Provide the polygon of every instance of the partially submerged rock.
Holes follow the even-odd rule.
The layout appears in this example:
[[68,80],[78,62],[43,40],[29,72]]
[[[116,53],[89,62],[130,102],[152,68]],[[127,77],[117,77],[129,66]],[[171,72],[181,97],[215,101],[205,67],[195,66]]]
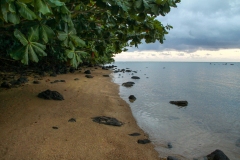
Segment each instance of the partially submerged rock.
[[141,78],[137,76],[133,76],[130,78],[135,79],[139,79]]
[[134,95],[130,95],[129,97],[129,101],[132,102],[133,102],[137,99],[136,98]]
[[152,142],[148,139],[142,139],[141,141],[141,139],[137,141],[137,143],[142,144],[146,144]]
[[168,103],[173,104],[179,106],[180,106],[184,107],[188,105],[188,101],[171,101]]
[[131,100],[136,100],[136,97],[134,95],[130,95],[129,98]]
[[122,83],[122,86],[129,87],[131,87],[136,83],[132,82],[124,82],[126,83]]
[[217,149],[218,150],[216,150],[210,154],[208,156],[207,154],[207,159],[210,160],[229,160],[229,159],[222,151]]
[[44,91],[38,94],[39,99],[40,98],[47,99],[51,100],[49,99],[58,100],[64,100],[63,96],[58,92],[56,91],[47,90],[45,91]]
[[236,146],[239,147],[240,147],[240,140],[239,138],[236,142]]
[[142,134],[138,133],[134,132],[136,133],[129,134],[129,136],[140,136]]
[[179,160],[177,158],[170,156],[169,157],[168,155],[167,160]]
[[103,116],[101,116],[92,118],[94,120],[92,121],[100,124],[110,125],[115,126],[121,126],[124,124],[120,121],[119,121],[115,118]]

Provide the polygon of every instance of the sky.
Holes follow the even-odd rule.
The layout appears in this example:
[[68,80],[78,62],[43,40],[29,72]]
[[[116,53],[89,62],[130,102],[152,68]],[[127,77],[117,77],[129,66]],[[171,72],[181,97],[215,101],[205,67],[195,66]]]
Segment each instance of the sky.
[[115,56],[115,61],[167,61],[200,62],[240,62],[240,0],[181,0],[177,8],[171,8],[170,13],[165,16],[159,16],[157,19],[164,25],[170,24],[173,28],[165,38],[166,39],[162,45],[159,42],[146,44],[144,41],[137,47],[128,48],[128,52],[124,52]]

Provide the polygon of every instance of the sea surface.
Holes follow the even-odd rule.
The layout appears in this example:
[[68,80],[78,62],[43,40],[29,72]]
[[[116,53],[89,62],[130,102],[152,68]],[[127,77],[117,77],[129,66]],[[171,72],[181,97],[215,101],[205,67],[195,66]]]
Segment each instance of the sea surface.
[[[120,72],[112,74],[113,82],[119,84],[120,88],[120,95],[125,101],[129,103],[133,114],[138,124],[149,136],[159,154],[163,156],[176,156],[182,159],[187,159],[200,158],[209,154],[217,149],[221,150],[232,160],[240,160],[240,63],[204,63],[150,62],[115,62],[113,65],[117,66],[115,70],[128,68],[138,73],[130,72]],[[177,100],[188,100],[188,107],[179,107],[168,102]],[[129,88],[122,86],[122,83],[129,81],[135,82],[134,86]],[[128,97],[133,94],[137,99],[133,102],[130,102]],[[141,79],[131,79],[132,76],[137,76]],[[173,148],[168,148],[169,144]]]

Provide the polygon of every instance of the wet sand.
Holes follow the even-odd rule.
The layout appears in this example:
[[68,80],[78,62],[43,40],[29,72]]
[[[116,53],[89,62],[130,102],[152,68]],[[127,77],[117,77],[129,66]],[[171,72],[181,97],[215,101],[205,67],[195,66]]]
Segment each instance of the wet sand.
[[[151,160],[160,159],[158,153],[154,149],[153,144],[138,144],[136,140],[148,138],[142,130],[137,125],[128,104],[119,97],[119,86],[111,82],[111,77],[102,77],[112,72],[98,68],[91,71],[94,78],[86,78],[83,72],[78,72],[61,75],[54,77],[43,77],[40,84],[32,84],[34,78],[29,78],[29,82],[21,87],[9,89],[0,89],[0,159],[3,160],[81,160],[99,160],[103,159],[112,160]],[[97,116],[107,116],[116,118],[125,124],[120,127],[110,126],[93,122],[92,118]],[[37,94],[48,89],[58,92],[64,96],[64,101],[49,100],[39,99]],[[141,133],[140,136],[134,137],[127,135],[136,132]],[[55,80],[64,80],[67,82],[49,83]],[[75,118],[77,122],[68,122],[70,118]],[[80,80],[73,80],[78,77]],[[56,126],[58,129],[51,128]]]

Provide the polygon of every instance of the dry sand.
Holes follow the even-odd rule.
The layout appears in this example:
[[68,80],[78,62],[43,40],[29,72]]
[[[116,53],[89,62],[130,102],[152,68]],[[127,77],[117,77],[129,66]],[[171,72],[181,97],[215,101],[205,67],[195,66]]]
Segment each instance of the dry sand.
[[[9,89],[0,89],[0,159],[3,160],[100,160],[104,159],[111,160],[151,160],[160,159],[158,154],[154,149],[153,144],[138,144],[136,140],[148,138],[143,131],[138,127],[132,114],[128,104],[119,97],[119,86],[111,82],[111,78],[102,76],[105,74],[109,74],[112,72],[98,68],[91,72],[94,78],[90,79],[86,78],[85,74],[77,72],[72,74],[62,75],[55,77],[43,77],[40,84],[32,84],[33,78],[25,85],[21,87]],[[118,127],[110,126],[93,122],[91,118],[97,116],[107,116],[114,117],[123,122],[124,126]],[[37,94],[48,89],[57,91],[63,95],[65,100],[61,101],[39,99]],[[134,132],[142,133],[137,137],[128,136]],[[49,83],[55,80],[64,80],[67,82]],[[77,122],[67,122],[71,118],[75,118]],[[53,126],[58,127],[58,129],[52,129]],[[73,80],[78,77],[80,80]]]

